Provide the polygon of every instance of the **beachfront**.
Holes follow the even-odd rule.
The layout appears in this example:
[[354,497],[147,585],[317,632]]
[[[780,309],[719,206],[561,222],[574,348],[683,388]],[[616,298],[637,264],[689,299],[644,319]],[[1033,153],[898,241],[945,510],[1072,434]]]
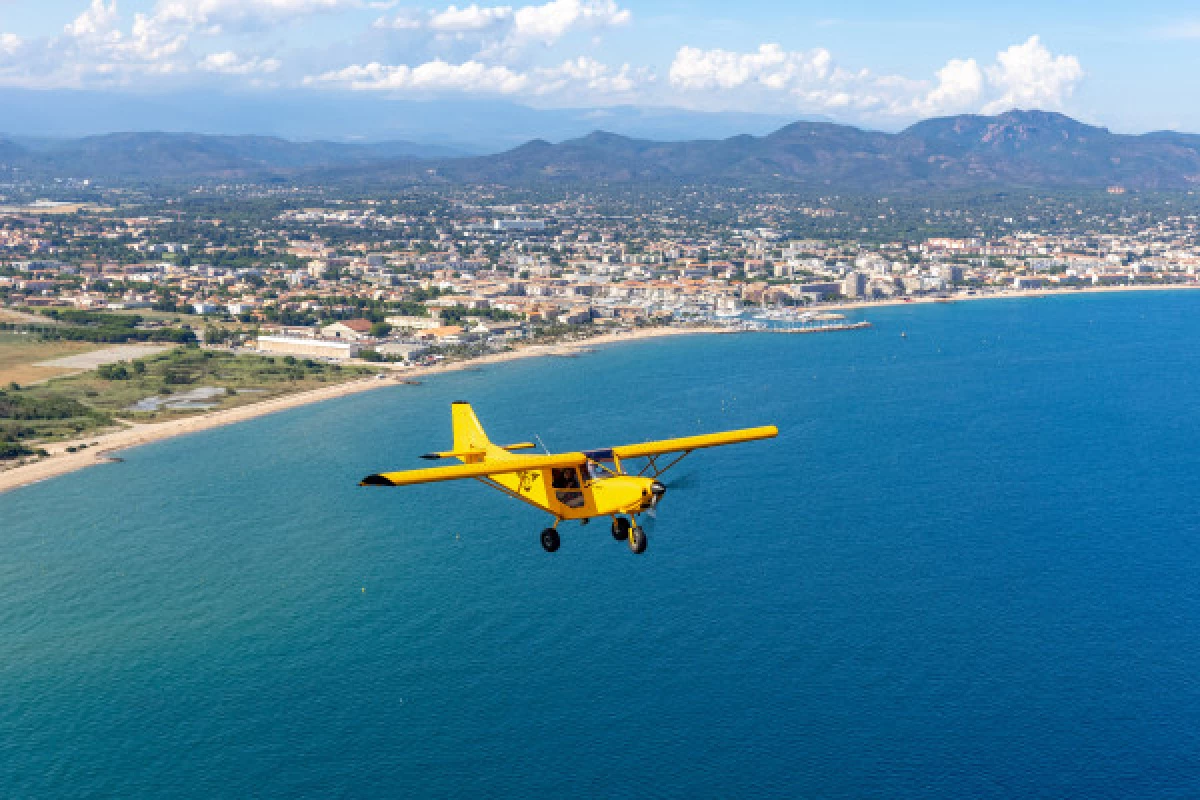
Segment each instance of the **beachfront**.
[[[723,327],[652,327],[602,335],[567,343],[525,346],[472,359],[418,367],[381,367],[386,371],[376,376],[223,410],[214,411],[157,423],[128,423],[123,429],[45,445],[48,457],[0,471],[0,493],[98,464],[108,463],[114,453],[167,438],[189,434],[339,397],[396,385],[397,381],[414,380],[455,371],[534,357],[573,354],[595,346],[681,335],[726,334],[737,330]],[[818,306],[821,310],[858,310],[893,306],[922,305],[973,300],[1025,299],[1049,296],[1152,291],[1175,291],[1200,288],[1196,286],[1169,286],[1150,285],[1100,287],[1085,289],[1006,290],[993,293],[944,297],[926,297],[826,304]]]
[[120,451],[161,440],[235,423],[310,404],[386,387],[395,387],[398,381],[408,381],[461,370],[534,357],[571,355],[595,346],[680,335],[730,333],[729,329],[704,327],[637,329],[623,333],[610,333],[583,340],[559,344],[533,345],[472,359],[419,367],[383,367],[386,371],[374,376],[232,408],[154,423],[129,423],[119,430],[44,445],[49,456],[0,471],[0,493],[88,467],[111,462],[113,456]]

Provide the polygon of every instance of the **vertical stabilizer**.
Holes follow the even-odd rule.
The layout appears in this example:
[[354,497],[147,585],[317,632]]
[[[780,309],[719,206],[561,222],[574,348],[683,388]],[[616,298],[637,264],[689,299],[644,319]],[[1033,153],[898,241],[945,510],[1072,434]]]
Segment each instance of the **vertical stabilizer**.
[[482,427],[471,406],[462,400],[452,403],[453,450],[457,453],[473,450],[484,451],[489,447],[490,443]]

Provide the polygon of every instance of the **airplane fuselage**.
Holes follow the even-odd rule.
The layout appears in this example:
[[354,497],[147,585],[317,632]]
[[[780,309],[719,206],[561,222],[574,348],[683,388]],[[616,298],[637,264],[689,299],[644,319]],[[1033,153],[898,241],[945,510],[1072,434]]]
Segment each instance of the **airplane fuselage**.
[[653,506],[655,494],[655,479],[642,476],[617,475],[574,482],[556,480],[551,470],[492,475],[486,480],[515,497],[550,513],[560,519],[584,519],[593,517],[640,513]]

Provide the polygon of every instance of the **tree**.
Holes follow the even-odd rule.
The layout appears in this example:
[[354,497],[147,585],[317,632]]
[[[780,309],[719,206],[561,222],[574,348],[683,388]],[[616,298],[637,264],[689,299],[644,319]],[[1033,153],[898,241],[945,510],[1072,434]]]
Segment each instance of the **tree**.
[[392,331],[392,326],[385,322],[377,322],[371,325],[370,334],[372,337],[381,338],[386,336]]

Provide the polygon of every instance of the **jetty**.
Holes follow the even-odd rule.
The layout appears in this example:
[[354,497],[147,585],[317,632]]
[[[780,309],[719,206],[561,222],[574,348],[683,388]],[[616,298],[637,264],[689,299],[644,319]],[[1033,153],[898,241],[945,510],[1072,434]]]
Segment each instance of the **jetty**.
[[783,327],[778,326],[767,328],[768,332],[792,334],[802,334],[843,331],[863,329],[873,327],[869,321],[863,320],[855,322],[835,322],[817,323],[819,322],[793,324]]

